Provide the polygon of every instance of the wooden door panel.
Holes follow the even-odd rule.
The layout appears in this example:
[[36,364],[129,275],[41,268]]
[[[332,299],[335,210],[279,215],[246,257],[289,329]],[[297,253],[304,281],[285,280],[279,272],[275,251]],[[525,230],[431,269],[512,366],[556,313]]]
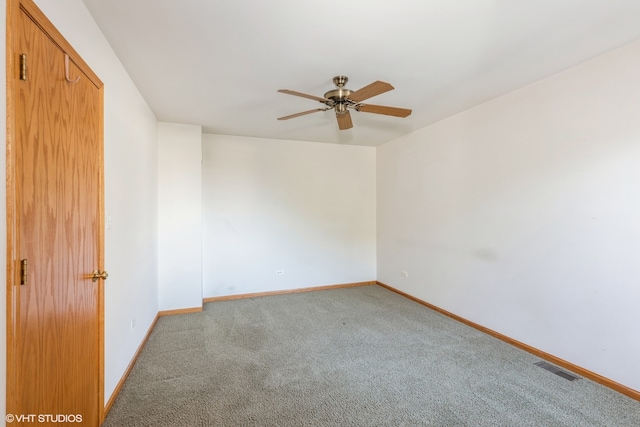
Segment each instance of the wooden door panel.
[[100,425],[102,414],[102,281],[92,282],[90,272],[102,268],[102,92],[93,74],[87,74],[70,60],[69,75],[81,78],[76,84],[65,80],[65,51],[22,9],[15,15],[17,32],[14,55],[24,53],[27,57],[27,79],[14,82],[12,94],[15,129],[12,142],[15,151],[10,172],[14,180],[15,221],[10,225],[16,234],[14,251],[18,259],[28,259],[28,284],[10,286],[11,305],[8,326],[12,330],[8,374],[8,411],[17,414],[72,414],[82,416],[83,425]]
[[[57,137],[51,134],[56,119],[55,112],[60,110],[60,91],[53,79],[55,68],[55,54],[48,47],[49,42],[31,20],[21,13],[20,18],[23,31],[19,50],[25,54],[29,64],[27,80],[19,84],[17,104],[18,114],[18,143],[16,147],[17,161],[16,165],[19,232],[19,256],[29,261],[27,283],[19,288],[20,294],[18,309],[18,378],[20,378],[18,400],[26,414],[37,414],[44,407],[52,407],[55,403],[55,396],[37,392],[50,384],[58,381],[58,357],[47,359],[47,353],[55,353],[57,322],[54,315],[56,306],[53,284],[59,281],[60,271],[53,268],[56,261],[59,243],[57,222],[58,212],[57,195],[55,189],[57,179],[55,165],[47,161],[58,157],[56,144],[52,143]],[[44,107],[38,94],[45,94],[52,108]],[[38,372],[37,381],[25,381],[30,372]]]

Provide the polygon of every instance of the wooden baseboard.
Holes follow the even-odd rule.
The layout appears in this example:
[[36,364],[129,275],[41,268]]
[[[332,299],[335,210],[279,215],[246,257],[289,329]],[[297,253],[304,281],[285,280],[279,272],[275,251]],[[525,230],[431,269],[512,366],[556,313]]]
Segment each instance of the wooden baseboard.
[[175,315],[182,314],[194,313],[203,311],[203,307],[193,307],[189,308],[177,309],[159,311],[157,316],[159,317]]
[[104,411],[104,415],[103,420],[107,416],[115,400],[129,375],[139,356],[139,355],[147,342],[159,318],[159,314],[157,314],[154,319],[141,343],[126,369],[122,377],[115,388],[110,398],[105,406]]
[[364,282],[359,282],[342,284],[328,285],[312,287],[273,291],[253,293],[240,294],[224,296],[203,298],[203,303],[222,301],[250,298],[268,296],[287,294],[304,292],[308,292],[325,290],[373,285],[378,283],[375,281],[368,281]]
[[157,322],[160,317],[179,314],[193,313],[202,311],[202,307],[195,307],[191,308],[159,311],[154,319],[141,343],[126,369],[122,377],[115,388],[109,400],[105,406],[104,413],[104,417],[105,419],[121,389],[129,375],[147,341]]
[[[151,325],[124,373],[114,390],[104,409],[104,417],[106,417],[119,393],[146,343],[157,322],[160,317],[173,315],[194,313],[203,311],[203,307],[193,307],[189,308],[168,310],[159,311]],[[304,288],[289,290],[262,292],[258,293],[244,294],[207,298],[203,299],[203,302],[210,302],[239,299],[291,293],[307,292],[314,291],[372,285],[378,284],[375,280],[374,281],[362,282],[332,285]]]
[[562,367],[605,386],[627,396],[636,400],[640,401],[640,391],[635,390],[565,360],[516,340],[454,314],[397,289],[378,281],[376,283],[380,286],[420,304],[453,319],[494,337],[552,363]]

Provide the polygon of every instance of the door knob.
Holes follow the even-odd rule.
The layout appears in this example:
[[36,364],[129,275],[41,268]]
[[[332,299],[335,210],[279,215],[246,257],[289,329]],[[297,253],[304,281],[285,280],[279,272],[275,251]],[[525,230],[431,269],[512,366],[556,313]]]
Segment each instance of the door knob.
[[96,282],[99,279],[106,280],[108,277],[108,273],[105,271],[100,272],[99,270],[96,270],[91,274],[92,282]]

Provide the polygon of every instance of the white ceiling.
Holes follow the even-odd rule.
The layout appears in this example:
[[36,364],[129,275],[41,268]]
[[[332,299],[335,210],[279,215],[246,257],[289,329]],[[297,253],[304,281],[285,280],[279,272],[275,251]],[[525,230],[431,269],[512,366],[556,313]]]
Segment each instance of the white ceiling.
[[[640,38],[640,0],[236,0],[83,0],[159,121],[203,125],[203,132],[221,134],[375,146],[428,125],[443,118],[523,86]],[[319,96],[334,88],[332,78],[337,75],[349,76],[348,88],[356,90],[378,79],[393,84],[395,89],[364,102],[413,109],[413,114],[405,119],[352,111],[353,129],[339,132],[333,111],[319,112],[282,122],[275,118],[323,106],[315,100],[277,93],[277,89],[289,89]]]

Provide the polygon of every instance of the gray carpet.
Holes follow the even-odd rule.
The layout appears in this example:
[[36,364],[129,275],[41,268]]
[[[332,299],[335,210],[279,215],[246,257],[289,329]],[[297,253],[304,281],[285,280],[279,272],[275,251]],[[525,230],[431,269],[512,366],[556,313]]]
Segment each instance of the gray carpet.
[[369,286],[209,303],[201,313],[161,317],[106,419],[104,426],[475,426],[640,426],[640,403],[586,379],[570,381],[534,365],[540,359],[378,286]]

